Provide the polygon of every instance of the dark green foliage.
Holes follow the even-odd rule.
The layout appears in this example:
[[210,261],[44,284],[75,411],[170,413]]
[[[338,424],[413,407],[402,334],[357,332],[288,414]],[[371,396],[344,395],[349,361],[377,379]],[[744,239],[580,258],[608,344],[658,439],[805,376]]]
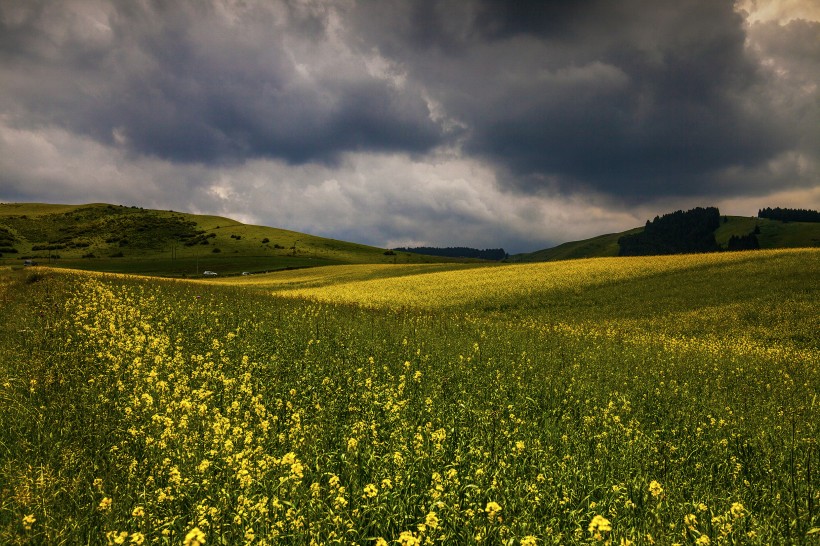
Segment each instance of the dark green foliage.
[[213,248],[212,252],[215,253],[219,253],[222,251],[218,248],[216,247],[214,248]]
[[741,236],[732,235],[728,242],[728,251],[753,250],[758,250],[760,247],[758,239],[754,232]]
[[17,239],[9,230],[1,226],[0,227],[0,247],[12,247],[15,243]]
[[458,258],[468,258],[490,260],[503,260],[508,256],[503,248],[479,250],[479,249],[464,247],[448,247],[444,248],[434,247],[408,247],[406,248],[396,248],[392,250],[398,251],[435,256]]
[[266,238],[263,238],[261,242],[264,244],[269,242],[269,238],[265,237]]
[[779,220],[785,222],[820,222],[820,212],[807,209],[794,209],[777,207],[773,209],[771,208],[760,209],[758,213],[758,218],[765,218],[773,220]]
[[198,244],[203,245],[208,245],[208,239],[216,237],[215,233],[211,233],[206,235],[204,231],[200,230],[199,229],[193,237],[189,238],[184,242],[185,246],[194,246]]
[[627,256],[713,252],[721,250],[715,239],[714,232],[720,225],[720,211],[715,207],[703,208],[699,207],[685,212],[679,210],[647,222],[643,232],[621,237],[618,242],[620,248],[619,255]]
[[[52,250],[70,248],[87,248],[94,239],[101,238],[108,244],[116,243],[121,247],[127,246],[134,249],[162,249],[169,239],[181,242],[187,242],[202,235],[204,231],[197,229],[197,224],[181,215],[160,214],[155,211],[109,205],[82,207],[65,213],[44,215],[34,218],[23,216],[7,216],[2,221],[21,236],[34,244],[31,250]],[[0,238],[6,233],[10,235],[10,230],[2,227]]]
[[33,251],[52,250],[63,249],[67,248],[65,244],[48,244],[44,245],[33,245],[32,248]]

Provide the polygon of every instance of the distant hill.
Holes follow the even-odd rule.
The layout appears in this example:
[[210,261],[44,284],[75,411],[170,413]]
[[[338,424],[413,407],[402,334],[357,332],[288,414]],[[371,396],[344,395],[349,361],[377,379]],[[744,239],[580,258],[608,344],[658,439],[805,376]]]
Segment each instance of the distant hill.
[[401,247],[392,249],[395,251],[407,252],[435,256],[457,258],[467,258],[498,261],[504,259],[508,256],[503,248],[482,250],[468,247],[448,247],[444,248],[438,247]]
[[[731,236],[742,237],[754,231],[757,225],[760,232],[757,237],[761,249],[813,247],[820,247],[820,223],[808,222],[786,222],[764,218],[733,216],[721,216],[720,226],[714,231],[715,240],[721,249],[727,249]],[[528,262],[551,261],[595,257],[607,257],[618,256],[619,252],[618,240],[624,236],[643,232],[644,227],[638,227],[624,232],[603,235],[587,239],[565,243],[558,246],[534,252],[510,255],[509,262]]]
[[45,264],[93,270],[174,276],[195,276],[208,269],[222,275],[336,264],[377,263],[421,263],[451,261],[446,259],[409,253],[397,253],[374,247],[314,236],[303,233],[269,227],[244,224],[228,218],[105,204],[65,205],[26,203],[0,204],[0,265],[22,265],[26,259]]

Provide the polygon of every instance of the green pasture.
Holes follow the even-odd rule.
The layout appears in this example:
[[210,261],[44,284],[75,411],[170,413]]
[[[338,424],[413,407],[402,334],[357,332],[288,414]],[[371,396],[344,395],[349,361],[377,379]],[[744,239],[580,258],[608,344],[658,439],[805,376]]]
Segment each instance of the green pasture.
[[222,274],[237,274],[244,271],[257,272],[321,265],[359,263],[430,263],[459,261],[407,253],[393,253],[379,248],[275,228],[244,224],[228,218],[105,204],[73,205],[55,205],[24,203],[0,204],[0,265],[22,265],[26,259],[44,265],[91,270],[169,276],[197,276],[197,270],[214,270]]

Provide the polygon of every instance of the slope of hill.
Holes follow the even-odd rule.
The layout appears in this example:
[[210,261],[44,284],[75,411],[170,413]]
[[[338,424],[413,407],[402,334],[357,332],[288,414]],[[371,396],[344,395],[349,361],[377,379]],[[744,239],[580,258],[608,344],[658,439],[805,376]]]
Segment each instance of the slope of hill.
[[81,269],[176,276],[198,275],[207,270],[230,274],[336,264],[375,263],[429,263],[449,260],[409,253],[385,253],[384,249],[269,227],[244,224],[224,217],[191,214],[106,204],[66,205],[13,203],[0,205],[0,264],[19,265],[25,260]]
[[641,232],[644,228],[636,228],[625,232],[606,234],[583,240],[564,243],[558,246],[533,252],[510,256],[509,262],[528,262],[555,261],[571,259],[618,256],[618,239],[623,235]]
[[[727,216],[715,231],[715,239],[721,248],[726,249],[731,236],[742,236],[751,233],[757,226],[761,232],[757,235],[761,249],[820,247],[820,223],[800,222],[787,222],[753,217]],[[509,262],[533,262],[585,258],[619,256],[618,240],[623,236],[640,233],[645,229],[641,227],[619,233],[607,234],[583,240],[564,243],[558,246],[533,252],[514,255],[509,258]]]

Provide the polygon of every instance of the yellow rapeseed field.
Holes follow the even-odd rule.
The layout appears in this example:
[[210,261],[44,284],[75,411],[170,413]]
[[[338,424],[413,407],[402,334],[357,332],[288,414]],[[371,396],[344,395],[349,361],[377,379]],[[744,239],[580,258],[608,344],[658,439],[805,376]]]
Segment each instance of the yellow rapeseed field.
[[806,544],[820,536],[818,287],[820,250],[790,251],[590,260],[533,265],[344,266],[211,281],[175,281],[42,269],[0,273],[0,302],[5,316],[0,337],[0,544],[493,544]]

